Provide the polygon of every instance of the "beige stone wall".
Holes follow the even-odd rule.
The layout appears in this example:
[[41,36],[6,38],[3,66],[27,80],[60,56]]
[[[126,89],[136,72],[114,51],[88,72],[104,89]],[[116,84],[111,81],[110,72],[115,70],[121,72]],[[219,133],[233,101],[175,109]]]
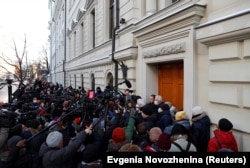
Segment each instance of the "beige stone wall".
[[[239,4],[239,1],[231,0],[223,3],[222,1],[207,1],[206,15],[202,18],[201,23],[197,28],[196,35],[198,42],[198,63],[199,67],[198,76],[198,104],[202,105],[207,111],[213,124],[217,124],[220,118],[228,118],[234,125],[234,131],[239,147],[239,151],[250,151],[249,146],[250,131],[248,118],[250,117],[250,96],[249,98],[250,88],[249,84],[250,82],[250,50],[250,46],[249,42],[250,38],[250,22],[248,21],[250,17],[250,11],[248,8],[250,5],[250,1],[245,1]],[[212,126],[213,130],[216,128]]]
[[[169,1],[158,0],[159,4],[171,5],[167,8],[163,8],[154,4],[152,0],[143,1],[129,0],[120,1],[120,17],[126,20],[126,24],[121,24],[116,37],[116,44],[115,59],[122,61],[128,66],[128,78],[131,82],[134,93],[140,95],[147,101],[150,94],[154,93],[158,94],[158,64],[176,60],[183,60],[184,66],[184,109],[190,117],[191,113],[191,108],[195,105],[199,105],[203,107],[211,119],[212,123],[216,124],[220,118],[225,117],[231,120],[234,125],[234,131],[239,147],[239,151],[250,151],[249,143],[250,137],[249,123],[250,113],[250,69],[250,20],[249,0],[202,0],[182,0],[172,5]],[[108,28],[107,24],[108,16],[107,1],[94,0],[92,4],[84,4],[80,0],[78,5],[73,5],[67,21],[68,29],[72,24],[74,25],[70,31],[67,38],[67,61],[66,65],[67,77],[67,85],[73,82],[77,82],[76,87],[81,86],[81,76],[84,75],[84,88],[91,88],[90,76],[94,73],[96,86],[105,87],[107,74],[111,72],[114,76],[114,64],[111,59],[111,39],[107,37]],[[91,31],[90,20],[91,16],[90,12],[94,7],[96,10],[96,48],[91,48]],[[57,76],[52,78],[58,81],[63,80],[62,66],[58,65],[55,71]],[[79,17],[80,8],[85,8],[88,10]],[[60,58],[55,47],[54,50],[57,63]],[[122,79],[122,73],[119,68],[119,83]],[[58,36],[56,30],[53,36],[54,42]],[[78,17],[78,22],[74,24],[73,20]],[[76,39],[72,38],[76,31]],[[125,89],[125,84],[119,87]],[[216,126],[212,125],[212,132]],[[81,38],[83,32],[84,39]],[[75,39],[76,44],[72,43]],[[81,26],[83,22],[83,31]],[[72,51],[75,47],[75,53]]]

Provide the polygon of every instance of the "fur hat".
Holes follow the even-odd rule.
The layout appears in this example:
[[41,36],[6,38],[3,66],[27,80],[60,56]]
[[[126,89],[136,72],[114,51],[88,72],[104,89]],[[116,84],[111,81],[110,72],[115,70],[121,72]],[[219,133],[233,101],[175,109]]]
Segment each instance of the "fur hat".
[[156,144],[160,149],[165,150],[169,150],[171,146],[171,142],[170,138],[167,134],[163,132],[159,137],[159,138],[156,143]]
[[158,140],[160,135],[162,134],[162,130],[158,127],[154,127],[150,129],[149,134],[149,138],[152,143],[154,143]]
[[169,105],[164,103],[165,104],[161,104],[159,107],[164,111],[169,111],[170,108]]
[[52,148],[57,147],[63,138],[62,132],[61,134],[59,131],[53,131],[49,133],[46,139],[46,142],[47,146]]
[[134,144],[126,143],[128,144],[124,144],[120,149],[119,152],[144,152],[142,150],[138,145]]
[[178,111],[175,115],[175,120],[179,121],[180,120],[186,119],[186,112],[184,111]]
[[220,118],[218,125],[219,129],[226,132],[230,131],[233,127],[233,125],[228,119],[224,118],[222,118],[221,120]]
[[151,115],[153,112],[153,110],[151,106],[150,105],[146,105],[142,107],[142,112],[147,115]]
[[192,116],[194,116],[202,114],[203,110],[200,106],[196,106],[192,108]]
[[112,134],[112,138],[115,143],[119,143],[125,140],[126,138],[125,134],[125,130],[124,129],[120,127],[116,127],[113,131]]

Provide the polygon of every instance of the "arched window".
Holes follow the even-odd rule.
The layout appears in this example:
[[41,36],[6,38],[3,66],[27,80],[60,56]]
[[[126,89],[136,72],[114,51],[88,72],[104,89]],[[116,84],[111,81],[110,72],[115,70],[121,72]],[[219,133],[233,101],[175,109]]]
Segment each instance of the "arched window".
[[113,74],[109,72],[107,75],[106,81],[106,85],[108,85],[112,87],[113,87],[113,81],[114,77],[113,79]]

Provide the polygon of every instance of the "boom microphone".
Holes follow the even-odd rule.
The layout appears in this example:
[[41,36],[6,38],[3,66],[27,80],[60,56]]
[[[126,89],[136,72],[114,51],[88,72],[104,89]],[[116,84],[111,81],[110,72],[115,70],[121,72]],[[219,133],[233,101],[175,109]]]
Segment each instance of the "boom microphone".
[[129,82],[131,81],[125,80],[125,83],[128,88],[131,88],[132,86],[133,85]]

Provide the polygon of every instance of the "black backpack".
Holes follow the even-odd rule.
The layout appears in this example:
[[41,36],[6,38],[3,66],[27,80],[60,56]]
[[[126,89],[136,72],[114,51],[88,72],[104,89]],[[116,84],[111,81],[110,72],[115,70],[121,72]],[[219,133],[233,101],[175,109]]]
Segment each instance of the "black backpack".
[[191,146],[191,142],[188,141],[188,143],[185,150],[177,143],[173,141],[172,144],[173,144],[181,150],[181,152],[189,152],[190,146]]

